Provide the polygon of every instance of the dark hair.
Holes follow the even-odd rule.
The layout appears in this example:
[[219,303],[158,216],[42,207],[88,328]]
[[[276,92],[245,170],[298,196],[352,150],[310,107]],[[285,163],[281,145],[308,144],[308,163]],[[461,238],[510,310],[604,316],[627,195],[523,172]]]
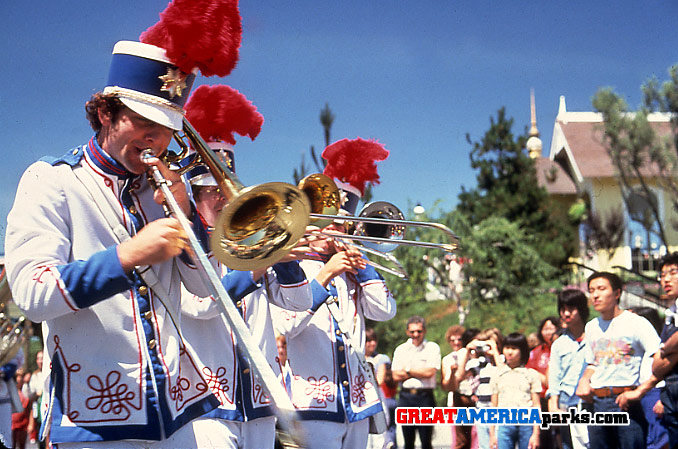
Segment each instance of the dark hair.
[[366,341],[378,341],[378,339],[376,331],[372,328],[366,328],[365,331],[365,335]]
[[415,315],[415,316],[410,317],[407,321],[406,327],[409,327],[410,324],[422,324],[423,327],[426,328],[425,320],[423,317]]
[[503,345],[504,338],[501,332],[498,328],[488,328],[480,332],[475,338],[479,340],[485,340],[494,339],[496,343],[498,352],[501,352]]
[[521,355],[521,366],[525,366],[529,359],[530,352],[526,337],[521,333],[514,332],[508,335],[504,338],[503,347],[512,347],[516,348],[520,351]]
[[660,317],[658,312],[656,309],[649,307],[638,306],[628,309],[632,312],[648,320],[652,325],[656,331],[659,336],[663,329],[664,322]]
[[545,326],[548,322],[551,322],[556,328],[556,333],[560,327],[560,321],[558,318],[551,316],[552,317],[547,317],[542,320],[539,325],[538,328],[537,336],[539,340],[542,344],[546,343],[542,335],[542,331]]
[[465,346],[464,347],[469,343],[481,332],[480,329],[476,328],[471,328],[466,330],[465,330],[461,337],[462,341],[462,346]]
[[580,290],[572,288],[565,289],[558,294],[557,305],[559,314],[565,307],[574,307],[578,312],[583,322],[586,323],[588,320],[590,312],[586,295]]
[[118,97],[108,94],[103,94],[100,92],[96,92],[85,105],[86,115],[93,130],[97,133],[101,130],[102,124],[99,119],[98,114],[99,108],[111,114],[111,119],[114,123],[116,121],[121,110],[125,107]]
[[678,266],[678,252],[673,252],[665,255],[662,259],[659,266],[658,271],[661,272],[662,268],[666,265],[674,265]]
[[587,280],[587,287],[589,287],[591,282],[595,279],[599,278],[603,278],[608,280],[613,290],[619,290],[621,294],[623,287],[623,283],[620,277],[613,273],[607,272],[594,272]]
[[453,335],[463,335],[465,329],[463,326],[459,325],[451,325],[447,330],[445,335],[445,339],[448,343],[450,338]]

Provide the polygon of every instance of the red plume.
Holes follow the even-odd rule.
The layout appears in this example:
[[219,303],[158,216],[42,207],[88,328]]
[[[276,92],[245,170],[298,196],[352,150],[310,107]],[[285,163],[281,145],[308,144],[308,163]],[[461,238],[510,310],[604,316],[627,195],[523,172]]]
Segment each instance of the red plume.
[[390,152],[375,140],[366,140],[359,138],[352,140],[344,139],[327,146],[321,156],[328,161],[323,174],[349,184],[358,189],[363,194],[367,182],[378,185],[379,177],[375,162],[385,160]]
[[228,75],[234,68],[238,60],[238,52],[241,44],[242,26],[238,6],[238,0],[173,0],[160,15],[160,21],[141,34],[139,41],[166,49],[166,56],[185,73],[189,73],[197,66],[205,77],[215,75],[222,77]]
[[220,140],[234,145],[236,142],[234,136],[235,131],[242,136],[249,136],[253,141],[260,132],[264,119],[253,104],[240,92],[226,85],[218,85],[212,86],[202,85],[196,89],[189,98],[185,106],[186,113],[185,117],[195,128],[206,142]]

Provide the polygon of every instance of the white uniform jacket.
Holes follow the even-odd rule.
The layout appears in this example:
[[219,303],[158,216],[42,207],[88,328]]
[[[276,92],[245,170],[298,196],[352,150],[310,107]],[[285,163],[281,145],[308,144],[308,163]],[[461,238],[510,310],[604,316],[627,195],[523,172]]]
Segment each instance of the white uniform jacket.
[[[234,334],[225,318],[220,315],[210,319],[197,319],[185,316],[182,322],[182,330],[185,341],[193,348],[204,364],[203,373],[210,387],[221,403],[220,407],[210,412],[205,416],[235,421],[245,421],[273,415],[269,398],[246,358],[241,354]],[[254,283],[251,272],[228,270],[219,264],[219,272],[224,275],[222,282],[248,327],[254,343],[260,347],[275,374],[280,376],[281,366],[278,356],[269,303],[290,310],[302,311],[311,307],[312,299],[310,286],[298,262],[276,263],[262,278],[262,283]],[[184,298],[184,313],[199,317],[205,317],[204,310],[215,309],[212,298],[199,298],[189,294],[189,298]],[[193,308],[189,309],[186,304],[192,304]]]
[[[345,322],[350,325],[353,340],[360,343],[360,352],[364,351],[365,334],[364,336],[365,318],[377,321],[386,321],[396,314],[396,304],[383,279],[370,265],[356,275],[345,273],[333,279],[327,289],[314,280],[310,282],[313,292],[313,307],[303,312],[292,312],[274,308],[274,324],[278,332],[286,336],[289,365],[292,371],[291,398],[302,420],[321,420],[337,422],[356,422],[377,413],[381,408],[376,387],[367,381],[352,347],[346,343],[338,331],[337,324],[324,304],[325,300],[331,296],[338,298],[338,306]],[[308,279],[313,279],[324,265],[321,261],[305,260],[300,263]]]
[[[180,314],[181,281],[194,293],[207,295],[196,269],[178,258],[152,266],[168,296],[161,299],[135,272],[128,276],[122,269],[116,252],[117,240],[102,212],[105,207],[112,208],[131,236],[146,223],[165,216],[162,207],[153,201],[152,190],[144,176],[131,175],[101,149],[94,138],[87,144],[50,163],[42,161],[32,164],[22,176],[14,205],[8,217],[6,241],[6,266],[14,300],[30,320],[43,323],[46,358],[42,368],[47,380],[44,402],[50,407],[44,423],[51,423],[50,439],[53,443],[79,441],[105,441],[126,439],[161,440],[190,420],[204,414],[219,404],[201,375],[201,367],[196,357],[185,349],[169,316],[167,307],[179,318]],[[97,204],[89,191],[99,185],[107,204]],[[95,182],[88,187],[75,174],[78,169]]]

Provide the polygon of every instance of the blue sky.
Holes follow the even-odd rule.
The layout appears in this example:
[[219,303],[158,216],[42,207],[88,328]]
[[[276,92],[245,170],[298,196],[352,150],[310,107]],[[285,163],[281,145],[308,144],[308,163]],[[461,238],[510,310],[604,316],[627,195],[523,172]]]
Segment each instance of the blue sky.
[[[650,75],[666,80],[668,67],[678,62],[677,2],[635,1],[600,2],[584,1],[553,2],[535,1],[508,2],[435,0],[409,1],[346,0],[280,1],[261,0],[240,2],[244,30],[240,61],[231,75],[223,79],[199,77],[195,85],[225,83],[243,92],[266,118],[261,134],[254,142],[241,138],[235,148],[238,174],[245,186],[270,181],[292,181],[292,171],[312,144],[320,151],[324,144],[318,113],[327,101],[336,116],[331,138],[377,138],[392,154],[378,166],[382,182],[374,191],[375,198],[392,202],[404,209],[419,201],[428,209],[439,199],[443,208],[453,208],[461,186],[474,187],[476,173],[469,167],[467,132],[476,141],[489,128],[489,119],[502,105],[515,120],[514,133],[529,125],[529,92],[535,88],[538,125],[547,152],[560,95],[565,95],[568,110],[591,110],[591,98],[601,86],[613,86],[635,108],[641,101],[640,86]],[[5,68],[0,74],[0,140],[3,147],[0,205],[0,237],[3,241],[6,221],[20,175],[31,162],[45,155],[58,155],[88,140],[92,133],[84,116],[84,101],[106,84],[111,49],[118,39],[137,40],[140,33],[156,22],[167,3],[162,0],[99,2],[72,0],[61,2],[38,0],[31,2],[5,2],[0,20],[6,37],[0,46]]]

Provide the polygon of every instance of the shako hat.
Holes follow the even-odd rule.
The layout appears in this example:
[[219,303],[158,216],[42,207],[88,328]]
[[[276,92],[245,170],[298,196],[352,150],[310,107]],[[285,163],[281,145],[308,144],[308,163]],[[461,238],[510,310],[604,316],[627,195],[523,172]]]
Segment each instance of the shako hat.
[[115,95],[130,109],[148,119],[174,130],[181,130],[185,104],[198,71],[205,76],[227,76],[237,63],[242,31],[241,20],[237,0],[173,0],[160,15],[160,21],[141,34],[140,42],[122,41],[115,43],[108,81],[102,93]]

